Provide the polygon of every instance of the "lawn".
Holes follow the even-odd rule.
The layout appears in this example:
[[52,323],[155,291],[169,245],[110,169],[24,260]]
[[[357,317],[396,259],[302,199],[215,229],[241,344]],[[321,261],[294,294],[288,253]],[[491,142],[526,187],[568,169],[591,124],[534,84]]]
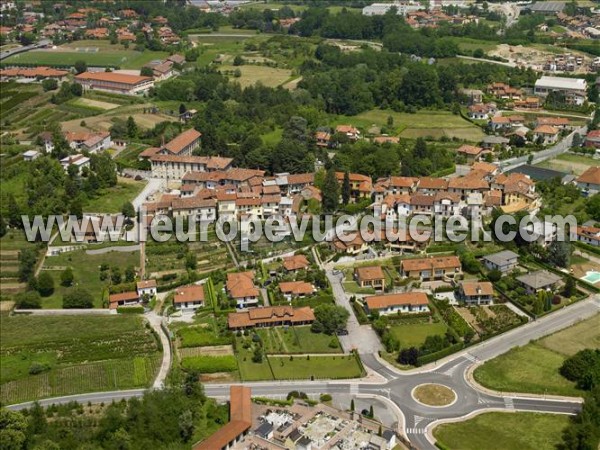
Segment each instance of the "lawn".
[[421,110],[414,114],[396,112],[389,110],[372,109],[352,117],[339,116],[335,121],[334,125],[345,123],[350,123],[360,128],[367,129],[374,125],[381,127],[386,126],[389,115],[393,118],[397,133],[406,138],[428,137],[439,138],[443,136],[454,137],[476,142],[482,139],[484,135],[482,130],[459,116],[447,111],[433,111]]
[[[30,64],[56,66],[74,65],[75,61],[85,61],[88,66],[108,66],[119,67],[122,69],[139,69],[145,64],[153,60],[166,58],[169,53],[156,51],[147,51],[141,52],[123,49],[119,46],[114,46],[117,48],[108,48],[103,46],[96,41],[82,41],[77,43],[77,47],[62,46],[54,50],[36,50],[25,53],[14,55],[4,61],[8,64]],[[95,52],[81,51],[75,49],[84,47],[98,47],[99,51]]]
[[517,449],[522,450],[554,450],[561,441],[562,430],[568,426],[569,416],[561,415],[521,412],[515,413],[493,412],[482,414],[463,422],[443,424],[435,428],[433,433],[436,440],[449,450],[478,450],[482,449],[491,450]]
[[84,209],[86,212],[101,213],[115,213],[120,212],[124,203],[128,201],[132,201],[143,189],[147,183],[126,178],[119,178],[118,183],[116,186],[100,190],[97,197],[91,199],[85,204]]
[[355,355],[324,356],[312,356],[268,357],[274,374],[276,380],[305,379],[330,379],[357,378],[362,375],[362,370],[355,356]]
[[600,314],[594,317],[535,342],[529,344],[523,347],[515,348],[477,368],[474,373],[475,379],[484,386],[497,390],[515,392],[528,392],[542,394],[551,394],[573,396],[580,396],[582,392],[575,388],[575,384],[567,380],[559,374],[559,368],[567,357],[585,348],[600,348]]
[[160,351],[155,337],[149,329],[144,327],[142,318],[134,316],[66,316],[55,317],[29,316],[3,317],[0,335],[2,346],[0,353],[0,369],[1,399],[3,403],[12,403],[49,397],[106,390],[147,387],[153,379],[160,363]]
[[425,341],[428,336],[439,335],[444,335],[448,327],[442,322],[438,322],[436,323],[404,323],[392,325],[390,331],[399,341],[402,348],[415,347],[420,347]]
[[597,161],[590,157],[582,155],[578,155],[569,153],[565,153],[557,156],[557,157],[549,161],[545,161],[537,165],[544,168],[547,168],[574,174],[579,175],[581,174],[591,166],[597,165]]
[[75,284],[81,286],[90,292],[94,298],[95,307],[102,308],[102,299],[107,297],[108,280],[104,281],[100,280],[100,265],[105,264],[111,267],[119,267],[122,275],[128,266],[139,267],[139,252],[117,252],[113,251],[97,255],[87,255],[83,249],[54,256],[47,257],[44,263],[43,269],[47,270],[53,277],[55,281],[55,292],[50,296],[42,299],[42,308],[62,308],[62,297],[67,288],[60,285],[60,275],[64,267],[70,266],[74,274]]
[[231,71],[240,70],[241,74],[241,77],[237,78],[230,76],[230,81],[237,82],[244,88],[260,82],[263,85],[269,87],[277,87],[290,79],[292,72],[288,69],[273,68],[268,66],[248,65],[235,66],[223,65],[219,70],[229,72]]
[[341,352],[339,342],[336,336],[331,336],[321,333],[312,333],[309,326],[299,326],[297,327],[275,327],[263,329],[259,329],[258,333],[262,340],[266,353],[337,353]]

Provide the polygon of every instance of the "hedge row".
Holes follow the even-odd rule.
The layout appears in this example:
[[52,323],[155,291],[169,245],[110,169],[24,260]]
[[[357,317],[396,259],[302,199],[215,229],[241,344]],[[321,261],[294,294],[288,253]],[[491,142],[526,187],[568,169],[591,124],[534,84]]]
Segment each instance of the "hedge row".
[[448,356],[464,348],[464,344],[461,342],[459,342],[443,349],[437,352],[417,357],[417,366],[421,366],[440,359],[444,357]]
[[118,307],[117,309],[117,313],[122,314],[143,314],[145,310],[144,311],[144,307],[140,306],[126,306],[122,307]]

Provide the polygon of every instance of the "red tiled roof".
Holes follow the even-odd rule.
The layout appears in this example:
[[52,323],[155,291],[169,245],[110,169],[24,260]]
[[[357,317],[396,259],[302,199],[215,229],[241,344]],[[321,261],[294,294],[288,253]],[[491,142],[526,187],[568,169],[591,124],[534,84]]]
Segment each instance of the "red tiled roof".
[[226,285],[228,293],[234,298],[251,297],[255,297],[259,295],[259,291],[255,286],[253,281],[254,279],[254,271],[245,271],[247,272],[231,273],[227,274],[227,281]]
[[291,271],[305,268],[309,266],[309,262],[305,255],[293,255],[283,259],[283,265],[286,270]]
[[426,294],[422,292],[408,292],[406,293],[380,295],[367,297],[366,302],[369,310],[374,310],[386,308],[391,306],[410,305],[428,305],[428,299]]
[[172,153],[176,154],[180,153],[183,149],[201,137],[201,133],[192,128],[183,132],[173,139],[167,143],[164,147]]
[[307,282],[303,281],[292,281],[288,282],[279,282],[279,288],[282,293],[286,294],[301,295],[309,295],[313,293],[314,289],[313,285]]
[[143,76],[132,75],[120,73],[110,72],[85,72],[75,76],[75,80],[81,80],[102,81],[118,83],[127,85],[134,86],[143,82],[150,81],[152,80],[152,78]]
[[174,295],[174,303],[182,303],[200,301],[204,301],[205,298],[204,293],[204,289],[202,285],[189,285],[176,288]]
[[493,288],[492,283],[483,281],[461,281],[461,287],[465,295],[469,296],[486,295],[493,295]]
[[275,306],[273,307],[264,307],[254,308],[247,311],[232,313],[228,314],[228,324],[229,328],[250,327],[260,325],[269,325],[284,321],[295,323],[311,322],[315,320],[313,310],[309,307],[294,308],[291,306]]
[[412,259],[403,260],[401,263],[402,270],[407,272],[427,270],[454,268],[460,268],[461,264],[459,258],[456,256],[446,256],[444,257],[436,257]]
[[583,173],[577,178],[577,182],[584,183],[600,185],[600,166],[596,166],[594,167],[590,167]]
[[367,281],[380,280],[385,279],[382,268],[379,266],[370,266],[366,267],[359,267],[355,269],[355,273],[359,281]]

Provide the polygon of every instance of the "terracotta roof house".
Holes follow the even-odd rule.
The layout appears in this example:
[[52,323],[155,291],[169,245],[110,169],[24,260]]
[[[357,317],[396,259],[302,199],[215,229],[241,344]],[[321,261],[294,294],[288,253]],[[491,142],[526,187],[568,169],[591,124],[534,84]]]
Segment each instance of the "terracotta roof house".
[[303,269],[308,268],[310,264],[308,260],[305,255],[299,254],[300,255],[295,255],[283,258],[283,266],[285,270],[289,272]]
[[258,302],[259,291],[254,284],[254,277],[255,275],[253,271],[248,271],[244,272],[227,273],[226,289],[230,297],[237,301],[237,308],[245,308],[259,305]]
[[457,151],[458,154],[461,154],[466,156],[468,162],[473,162],[479,159],[483,153],[484,149],[480,147],[465,144],[458,148]]
[[380,295],[367,297],[365,303],[367,313],[377,312],[381,315],[386,315],[404,313],[424,313],[429,312],[428,301],[427,295],[423,292],[407,292],[407,293]]
[[559,130],[553,126],[547,125],[541,125],[536,127],[533,132],[535,140],[539,142],[540,140],[543,145],[547,145],[552,144],[557,142],[559,135]]
[[385,290],[385,276],[381,267],[379,266],[368,266],[366,267],[359,267],[355,268],[354,275],[357,282],[361,288],[372,288],[378,290]]
[[134,306],[140,304],[140,297],[136,291],[122,292],[124,293],[111,294],[109,297],[109,309],[115,309],[124,306]]
[[203,307],[205,303],[204,285],[189,285],[176,288],[174,295],[173,301],[175,308],[183,310],[194,310]]
[[600,192],[600,166],[596,166],[594,167],[590,167],[576,179],[577,187],[582,190],[584,195],[590,196]]
[[181,133],[166,144],[162,146],[158,153],[165,155],[173,155],[190,156],[195,149],[199,147],[200,143],[201,133],[192,128]]
[[151,279],[149,280],[143,280],[136,283],[136,288],[139,296],[141,297],[146,294],[152,296],[157,295],[157,283],[155,279]]
[[252,425],[252,411],[251,388],[243,386],[230,386],[230,421],[206,439],[194,445],[191,450],[220,450],[227,449],[242,440]]
[[586,244],[594,246],[600,246],[600,228],[596,227],[588,226],[581,226],[576,228],[577,240]]
[[237,330],[242,329],[257,327],[307,325],[312,323],[315,319],[313,311],[310,307],[293,308],[292,306],[275,306],[271,307],[264,307],[256,308],[241,312],[229,313],[228,318],[228,325],[229,329]]
[[311,295],[316,291],[313,285],[307,282],[303,281],[292,281],[288,282],[279,282],[279,288],[282,293],[287,300],[291,300],[292,298],[303,297]]
[[354,236],[346,235],[343,240],[337,236],[330,242],[330,246],[332,250],[339,253],[343,252],[354,255],[362,253],[368,249],[368,245],[364,240],[359,232],[353,232]]
[[350,140],[358,140],[360,137],[360,132],[358,129],[351,125],[339,125],[335,128],[335,132],[338,133],[346,135]]
[[592,130],[588,132],[586,136],[584,145],[587,147],[592,147],[598,149],[600,149],[600,130]]
[[452,278],[462,273],[460,259],[456,256],[440,256],[434,257],[411,259],[406,259],[401,262],[401,274],[406,277],[417,278],[423,281],[447,278],[448,277]]
[[493,301],[493,288],[492,283],[485,281],[464,281],[459,284],[459,298],[467,305],[490,305]]

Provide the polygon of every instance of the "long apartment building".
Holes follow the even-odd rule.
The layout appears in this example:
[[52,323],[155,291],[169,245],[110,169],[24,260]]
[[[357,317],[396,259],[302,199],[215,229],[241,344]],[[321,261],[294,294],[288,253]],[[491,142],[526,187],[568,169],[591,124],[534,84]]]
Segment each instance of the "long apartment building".
[[146,92],[154,86],[154,80],[150,77],[111,72],[85,72],[75,76],[75,82],[81,84],[84,90],[99,90],[122,94],[131,95],[141,94]]

